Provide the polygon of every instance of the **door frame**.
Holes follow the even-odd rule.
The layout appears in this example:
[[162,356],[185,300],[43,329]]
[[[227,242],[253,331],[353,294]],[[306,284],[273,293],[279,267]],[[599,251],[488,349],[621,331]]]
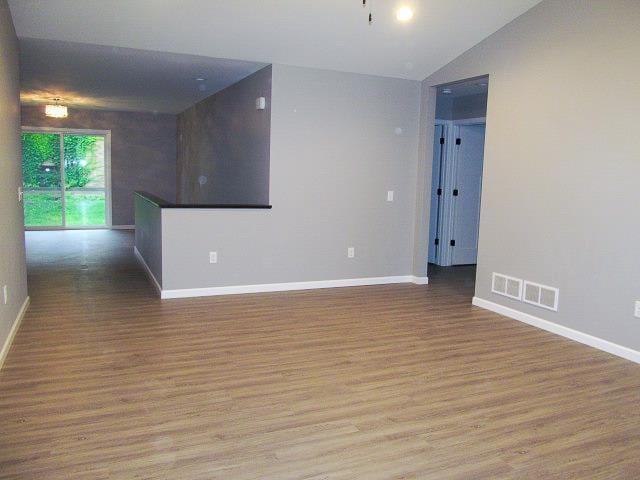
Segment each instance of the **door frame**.
[[61,162],[61,183],[63,216],[65,207],[64,166],[64,155],[62,150],[63,146],[62,136],[65,134],[74,135],[96,135],[104,136],[105,140],[105,218],[105,226],[54,226],[30,227],[24,226],[25,230],[33,231],[44,230],[79,230],[108,229],[112,229],[112,195],[111,172],[111,130],[79,129],[51,127],[38,127],[24,126],[20,129],[22,133],[47,133],[60,134]]
[[[440,224],[436,226],[438,230],[440,241],[440,248],[438,250],[438,255],[435,259],[436,265],[443,266],[453,266],[453,247],[449,243],[453,230],[455,207],[453,200],[452,192],[453,184],[456,178],[458,163],[455,141],[459,134],[460,126],[477,125],[486,125],[486,117],[478,117],[474,118],[453,120],[445,120],[435,119],[435,125],[444,125],[445,129],[445,145],[443,163],[444,174],[443,179],[443,197],[440,203]],[[433,192],[431,199],[433,202]],[[432,248],[431,244],[428,248]]]

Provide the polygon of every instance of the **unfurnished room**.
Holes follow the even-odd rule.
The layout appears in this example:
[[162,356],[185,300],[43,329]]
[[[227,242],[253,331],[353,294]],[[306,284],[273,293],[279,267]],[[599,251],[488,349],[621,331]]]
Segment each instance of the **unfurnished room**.
[[640,137],[634,128],[640,107],[640,2],[636,0],[304,0],[0,0],[0,479],[159,480],[639,479],[640,471],[640,229],[635,222],[640,201]]

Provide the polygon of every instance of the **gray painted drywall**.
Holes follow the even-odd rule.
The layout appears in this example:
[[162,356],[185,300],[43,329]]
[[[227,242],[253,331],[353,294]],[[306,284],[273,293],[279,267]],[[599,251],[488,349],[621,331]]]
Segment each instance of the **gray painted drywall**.
[[450,97],[446,95],[439,95],[436,104],[436,118],[443,120],[455,120],[486,117],[487,93],[481,94],[466,95],[458,97]]
[[18,202],[17,190],[21,183],[21,157],[18,54],[18,43],[8,6],[5,0],[0,0],[0,119],[0,193],[0,289],[6,284],[8,288],[8,304],[4,305],[0,299],[0,349],[3,346],[22,306],[27,297],[27,285],[22,204]]
[[[640,320],[633,317],[634,300],[640,299],[640,227],[637,222],[640,193],[636,180],[640,177],[640,137],[636,131],[640,93],[638,50],[640,46],[640,4],[637,0],[546,0],[423,81],[423,94],[427,105],[434,100],[431,86],[489,74],[489,92],[476,296],[486,299],[640,351]],[[493,271],[560,288],[559,312],[544,310],[490,293],[491,275]],[[422,116],[426,130],[434,117]],[[430,148],[422,150],[429,163],[432,155]]]
[[162,209],[151,202],[135,194],[134,202],[135,206],[135,246],[147,264],[160,286],[162,286],[162,275],[163,271],[162,258]]
[[[178,153],[177,157],[178,179],[178,198],[181,203],[249,204],[269,204],[269,168],[271,117],[271,87],[272,67],[268,66],[198,103],[178,116]],[[256,110],[257,97],[266,97],[266,110]]]
[[436,118],[440,120],[451,120],[453,115],[453,97],[446,95],[442,94],[438,95],[436,103]]
[[468,95],[460,97],[456,97],[453,102],[452,117],[453,120],[476,118],[486,117],[487,93],[484,94]]
[[[402,275],[412,274],[420,89],[419,82],[278,65],[274,65],[271,131],[271,169],[270,194],[273,210],[220,210],[167,209],[162,212],[164,269],[163,288],[172,289]],[[213,265],[208,262],[208,251],[218,251],[219,263]],[[356,258],[347,259],[347,249],[350,245],[356,248]],[[395,190],[395,202],[386,202],[387,190]]]
[[22,126],[51,127],[80,129],[111,130],[112,225],[134,225],[134,191],[139,190],[148,192],[170,201],[176,201],[176,115],[77,109],[69,109],[69,116],[65,119],[54,119],[44,115],[42,106],[22,106]]

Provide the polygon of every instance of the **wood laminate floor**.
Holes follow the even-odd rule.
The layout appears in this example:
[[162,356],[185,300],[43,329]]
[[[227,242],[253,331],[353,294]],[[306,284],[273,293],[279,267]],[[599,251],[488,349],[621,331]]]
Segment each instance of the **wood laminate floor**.
[[0,376],[0,479],[323,479],[640,479],[640,366],[470,305],[473,268],[433,270],[430,286],[396,285],[160,301],[133,256],[131,232],[28,232],[29,279],[32,302]]

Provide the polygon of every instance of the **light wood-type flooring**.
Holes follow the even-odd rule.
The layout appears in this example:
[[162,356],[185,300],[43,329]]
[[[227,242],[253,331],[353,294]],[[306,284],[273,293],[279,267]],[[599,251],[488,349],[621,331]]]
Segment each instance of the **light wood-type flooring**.
[[429,286],[394,285],[160,301],[133,255],[131,232],[78,231],[27,233],[31,305],[0,375],[0,479],[269,479],[277,480],[480,479],[640,479],[640,366],[470,305],[473,288],[473,268],[431,269]]

